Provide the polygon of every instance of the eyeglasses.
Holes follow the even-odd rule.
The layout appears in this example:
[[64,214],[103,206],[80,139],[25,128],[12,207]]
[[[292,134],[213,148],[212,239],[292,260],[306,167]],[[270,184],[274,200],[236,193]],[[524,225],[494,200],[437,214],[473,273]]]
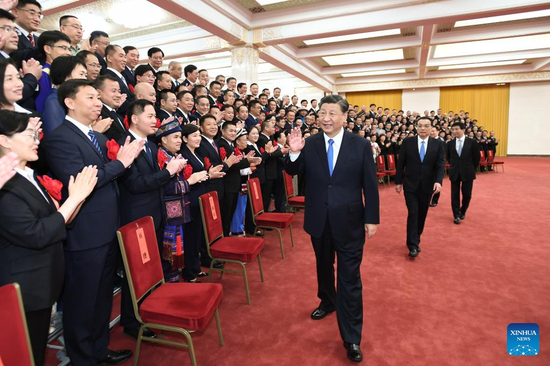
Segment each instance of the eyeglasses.
[[31,134],[31,132],[23,134],[26,136],[29,136],[33,138],[35,141],[39,141],[40,139],[40,131],[33,131]]
[[44,16],[41,12],[37,12],[34,10],[32,10],[19,8],[16,10],[23,11],[24,11],[28,13],[31,17],[35,17],[38,16],[41,21],[44,17]]
[[69,26],[74,28],[75,30],[79,30],[83,32],[84,32],[84,28],[83,27],[76,24],[67,24],[64,26]]
[[1,28],[5,33],[9,34],[13,32],[15,32],[15,28],[7,25],[3,25],[5,26],[0,26],[0,30]]
[[61,45],[52,45],[49,47],[59,48],[65,51],[69,51],[70,49],[70,47],[69,46]]
[[101,65],[97,63],[87,63],[86,65],[93,68],[101,68]]
[[96,42],[102,44],[106,46],[109,46],[110,45],[110,41],[106,41],[94,40]]

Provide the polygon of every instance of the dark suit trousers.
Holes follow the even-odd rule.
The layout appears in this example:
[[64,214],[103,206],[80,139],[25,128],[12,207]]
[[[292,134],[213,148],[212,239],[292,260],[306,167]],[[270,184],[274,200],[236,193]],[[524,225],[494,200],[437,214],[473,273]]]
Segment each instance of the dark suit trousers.
[[263,200],[264,212],[268,212],[270,207],[271,199],[272,194],[275,194],[275,185],[276,179],[266,179],[263,185],[261,185],[262,196]]
[[49,331],[51,314],[52,308],[50,308],[33,311],[25,313],[28,331],[33,355],[36,366],[43,366]]
[[[352,242],[339,242],[333,236],[327,219],[323,235],[319,238],[311,238],[316,257],[318,288],[318,296],[321,300],[319,307],[324,310],[329,311],[336,310],[341,337],[346,342],[360,345],[363,321],[362,285],[360,273],[360,266],[362,261],[364,240]],[[335,289],[334,262],[337,252],[337,289]]]
[[[469,181],[462,181],[459,173],[457,180],[451,180],[451,204],[453,213],[453,217],[456,218],[461,215],[465,215],[470,203],[472,194],[473,186],[473,180]],[[462,205],[460,205],[460,191],[462,191]]]
[[404,194],[408,211],[407,224],[407,245],[409,250],[418,249],[420,242],[420,237],[423,231],[428,211],[431,198],[431,193],[426,193],[422,192],[420,185],[415,192],[405,191]]
[[85,365],[96,365],[99,361],[104,360],[107,356],[109,340],[109,327],[112,304],[114,274],[117,251],[115,241],[96,248],[79,251],[65,251],[66,272],[65,276],[63,324],[67,352],[72,364],[76,366]]
[[[122,279],[121,292],[121,308],[120,310],[121,314],[120,325],[125,329],[139,329],[141,325],[136,318],[131,297],[127,275],[124,269],[124,278]],[[170,262],[162,259],[163,251],[162,253],[163,247],[164,228],[162,224],[156,231],[157,241],[159,244],[159,250],[163,268],[163,272],[165,275],[169,273],[171,268]]]
[[184,241],[183,245],[184,249],[184,267],[182,273],[183,280],[190,280],[195,279],[197,274],[201,271],[200,254],[200,248],[205,242],[200,211],[199,206],[191,206],[190,210],[192,221],[184,225]]
[[[221,212],[223,232],[224,236],[229,236],[232,218],[237,206],[239,194],[239,192],[228,192],[226,191],[222,200]],[[200,212],[199,215],[200,218]]]
[[276,180],[274,189],[275,193],[275,212],[282,213],[286,213],[286,194],[284,184],[285,184],[282,176]]

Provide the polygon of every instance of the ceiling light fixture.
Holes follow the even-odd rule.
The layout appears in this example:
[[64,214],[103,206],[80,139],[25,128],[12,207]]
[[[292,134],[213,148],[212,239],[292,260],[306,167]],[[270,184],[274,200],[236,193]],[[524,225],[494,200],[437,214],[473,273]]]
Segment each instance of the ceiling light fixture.
[[535,18],[546,17],[550,16],[550,8],[545,10],[536,11],[520,13],[491,17],[472,19],[463,21],[459,21],[455,23],[455,28],[462,27],[494,23],[512,21]]
[[463,69],[470,68],[485,67],[500,66],[515,65],[522,64],[527,60],[523,59],[525,60],[505,61],[490,62],[480,63],[465,64],[457,65],[441,66],[440,65],[439,70],[446,70]]
[[406,73],[406,69],[397,69],[395,70],[388,70],[372,71],[366,72],[348,73],[342,74],[342,77],[346,78],[347,77],[356,77],[367,76],[382,75],[397,74]]
[[286,2],[290,0],[256,0],[258,4],[260,4],[262,6],[269,5],[277,3]]
[[396,49],[390,50],[368,52],[348,54],[333,56],[326,56],[321,58],[331,66],[334,66],[351,64],[366,63],[383,61],[400,60],[404,59],[402,49]]
[[350,41],[362,39],[373,38],[381,37],[391,35],[400,35],[401,33],[400,29],[390,29],[386,30],[378,31],[362,33],[331,37],[316,39],[309,40],[305,40],[304,43],[309,46],[312,45],[339,42]]

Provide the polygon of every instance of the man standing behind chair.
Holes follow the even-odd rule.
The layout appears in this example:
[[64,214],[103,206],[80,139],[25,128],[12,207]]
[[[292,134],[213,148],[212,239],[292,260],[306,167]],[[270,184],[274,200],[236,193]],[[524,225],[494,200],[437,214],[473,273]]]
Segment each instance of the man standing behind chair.
[[[480,158],[480,150],[479,145],[476,141],[465,136],[465,125],[461,121],[452,125],[451,130],[455,138],[448,143],[447,148],[447,158],[450,163],[449,173],[449,177],[451,181],[451,203],[453,214],[455,224],[460,224],[461,220],[464,220],[472,196],[473,182],[476,178],[476,170],[479,164]],[[460,191],[462,191],[462,206],[460,203]]]
[[[321,302],[311,315],[312,319],[321,320],[336,309],[340,332],[349,359],[358,362],[362,361],[363,357],[360,347],[363,320],[362,287],[360,272],[366,233],[369,239],[376,233],[379,221],[379,195],[371,145],[367,140],[345,131],[343,126],[346,121],[349,103],[339,95],[329,95],[321,99],[319,114],[321,124],[324,133],[311,136],[306,143],[299,128],[293,129],[289,138],[290,153],[287,159],[286,172],[292,175],[304,172],[307,177],[305,192],[306,201],[305,205],[304,228],[311,237],[317,264],[318,294]],[[337,290],[335,289],[334,265],[335,253],[337,253]],[[367,205],[363,207],[363,194]]]
[[422,116],[417,123],[418,136],[404,140],[401,148],[395,178],[396,189],[397,193],[404,192],[408,212],[407,223],[407,236],[406,243],[409,250],[409,256],[416,257],[420,251],[420,237],[423,231],[432,195],[440,192],[442,183],[445,163],[445,147],[443,142],[429,136],[431,129],[431,119]]
[[[53,175],[67,187],[70,176],[75,176],[86,165],[98,166],[98,181],[93,193],[89,196],[68,230],[65,248],[65,270],[63,326],[67,352],[73,365],[119,364],[131,357],[132,351],[112,351],[108,349],[109,341],[109,323],[112,307],[114,272],[117,252],[116,231],[119,226],[119,197],[116,179],[121,176],[143,149],[144,143],[137,141],[130,143],[128,138],[125,144],[120,149],[115,160],[109,161],[106,147],[107,139],[103,134],[93,132],[90,125],[99,117],[102,106],[98,93],[89,80],[66,80],[58,89],[58,98],[67,113],[65,122],[44,139],[46,156]],[[63,199],[67,199],[67,190],[63,188]]]

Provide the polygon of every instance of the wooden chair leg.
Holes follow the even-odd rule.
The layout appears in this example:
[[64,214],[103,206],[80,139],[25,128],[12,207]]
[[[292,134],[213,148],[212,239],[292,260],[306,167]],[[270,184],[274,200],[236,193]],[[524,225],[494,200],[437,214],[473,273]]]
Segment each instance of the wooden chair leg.
[[259,269],[262,283],[263,282],[264,282],[263,270],[262,267],[261,256],[262,255],[258,254],[258,261]]

